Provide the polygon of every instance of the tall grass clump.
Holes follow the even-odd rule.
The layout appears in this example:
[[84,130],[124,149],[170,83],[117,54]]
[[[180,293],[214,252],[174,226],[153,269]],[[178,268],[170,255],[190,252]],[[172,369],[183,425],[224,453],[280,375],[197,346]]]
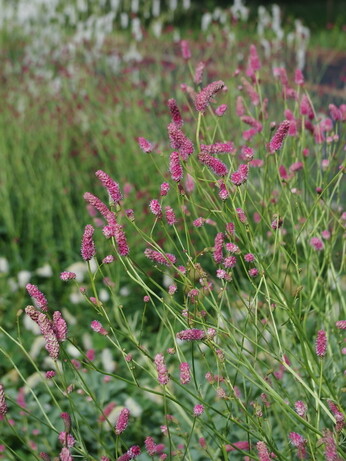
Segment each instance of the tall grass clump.
[[[167,101],[168,126],[165,143],[157,143],[154,118],[150,121],[153,130],[137,132],[137,155],[153,177],[132,196],[108,168],[95,170],[95,179],[83,196],[89,213],[88,224],[80,227],[82,264],[77,267],[89,276],[88,282],[81,282],[79,271],[65,270],[60,274],[60,290],[72,290],[82,298],[83,314],[59,307],[31,282],[25,287],[31,303],[17,313],[16,333],[0,327],[4,341],[0,350],[9,372],[1,378],[0,397],[1,432],[0,443],[4,459],[123,460],[137,459],[206,460],[251,459],[263,461],[304,459],[341,461],[346,456],[343,401],[344,386],[345,272],[345,193],[343,189],[346,104],[319,107],[307,91],[302,70],[288,71],[282,66],[271,69],[264,65],[255,44],[248,48],[244,65],[237,68],[228,79],[213,75],[205,62],[194,60],[188,41],[181,41],[182,63],[192,74]],[[127,279],[125,290],[118,282]]]

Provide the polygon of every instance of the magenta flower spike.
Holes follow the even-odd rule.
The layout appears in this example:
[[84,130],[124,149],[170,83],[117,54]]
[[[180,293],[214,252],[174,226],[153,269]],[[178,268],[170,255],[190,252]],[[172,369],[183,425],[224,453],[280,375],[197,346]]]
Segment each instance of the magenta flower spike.
[[130,412],[127,408],[123,408],[120,413],[118,419],[116,423],[115,430],[116,435],[120,435],[121,433],[125,431],[128,425],[129,418],[130,416]]
[[91,260],[96,253],[96,250],[95,245],[93,239],[94,230],[93,226],[89,224],[90,225],[86,225],[83,236],[82,240],[81,251],[82,258],[86,261],[87,261]]
[[26,285],[26,289],[29,295],[35,302],[37,307],[43,311],[48,311],[48,302],[44,294],[39,290],[37,286],[36,286],[29,283]]
[[183,330],[177,333],[176,335],[177,339],[184,341],[193,341],[205,339],[206,335],[204,331],[199,329],[186,329],[188,330]]
[[284,140],[288,134],[288,133],[290,126],[290,121],[288,120],[284,120],[279,126],[276,132],[272,138],[269,144],[269,149],[270,153],[274,153],[281,148]]
[[177,105],[177,103],[175,99],[172,98],[168,100],[168,106],[171,114],[172,120],[172,121],[176,126],[177,128],[181,128],[183,124],[183,119],[182,119],[180,111]]
[[234,143],[232,142],[228,142],[224,143],[220,142],[216,142],[216,143],[209,145],[201,144],[201,151],[210,154],[211,154],[234,153],[235,151]]
[[159,384],[164,385],[168,384],[169,380],[169,377],[167,367],[166,367],[164,358],[163,354],[158,353],[155,357],[154,361],[158,375],[158,380]]
[[170,156],[169,170],[173,181],[178,182],[183,178],[183,169],[180,161],[180,157],[178,152],[172,152]]
[[197,64],[195,71],[194,78],[194,82],[196,85],[200,85],[202,83],[203,75],[205,67],[205,62],[201,61]]
[[180,365],[180,381],[182,385],[187,384],[189,383],[191,379],[190,368],[189,364],[186,362],[182,362]]
[[53,316],[53,321],[52,328],[55,334],[58,341],[61,342],[66,340],[67,338],[67,325],[65,320],[64,320],[60,311],[54,311]]
[[5,398],[5,393],[4,388],[2,384],[0,384],[0,414],[1,416],[5,416],[8,410],[8,409]]
[[226,176],[228,173],[228,169],[226,165],[218,159],[205,152],[201,152],[198,156],[198,158],[201,163],[205,165],[217,175],[221,177]]
[[170,266],[176,262],[176,258],[173,254],[167,253],[163,254],[155,250],[148,248],[144,251],[145,256],[149,259],[156,263],[168,266]]
[[102,170],[98,170],[95,174],[97,178],[101,181],[102,185],[107,189],[111,198],[114,203],[119,203],[122,199],[122,195],[120,191],[119,185],[107,174],[103,171]]
[[196,98],[195,99],[195,107],[198,112],[204,113],[209,105],[210,101],[214,95],[224,88],[225,85],[223,81],[219,80],[221,81],[217,81],[213,82],[201,90],[201,92],[197,94]]
[[323,330],[319,330],[317,334],[315,346],[316,355],[319,357],[323,358],[326,354],[327,350],[327,339],[326,332]]
[[271,461],[271,460],[266,444],[262,441],[258,441],[260,442],[257,442],[256,446],[259,457],[259,461]]
[[144,153],[151,153],[153,149],[153,145],[148,140],[143,137],[138,137],[138,144],[141,149]]
[[181,51],[183,59],[187,61],[191,59],[191,53],[188,41],[186,40],[181,40],[180,44],[181,48]]

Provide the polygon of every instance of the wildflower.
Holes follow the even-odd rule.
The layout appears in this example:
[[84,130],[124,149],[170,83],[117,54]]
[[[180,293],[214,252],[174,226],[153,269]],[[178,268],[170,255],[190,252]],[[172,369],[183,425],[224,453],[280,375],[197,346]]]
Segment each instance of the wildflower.
[[67,281],[71,280],[76,279],[76,274],[73,272],[65,271],[60,274],[60,279],[63,281]]
[[160,189],[160,195],[162,196],[166,196],[169,190],[170,190],[170,186],[169,183],[165,182],[161,184]]
[[240,442],[235,442],[230,445],[226,445],[225,448],[227,452],[234,451],[237,449],[247,451],[251,448],[250,447],[249,442],[245,441],[238,441]]
[[174,295],[175,291],[176,293],[177,287],[176,285],[170,285],[168,288],[168,292],[170,295]]
[[304,77],[302,71],[300,69],[296,69],[295,74],[295,82],[297,85],[302,86],[304,83]]
[[241,159],[248,162],[252,160],[254,155],[254,151],[252,148],[245,145],[241,147]]
[[327,347],[327,339],[326,332],[323,330],[319,330],[317,334],[317,336],[315,346],[316,355],[322,358],[326,355]]
[[222,232],[218,232],[216,236],[214,242],[214,246],[213,255],[214,261],[218,264],[220,264],[223,260],[223,253],[222,248],[223,250],[224,237],[225,237],[223,233]]
[[226,111],[228,108],[229,107],[225,104],[223,104],[219,106],[215,109],[215,114],[219,117],[223,116]]
[[231,268],[235,267],[235,266],[237,262],[237,258],[234,256],[228,256],[224,258],[223,263],[224,267],[227,268]]
[[180,157],[178,152],[172,152],[170,156],[169,170],[173,181],[179,182],[182,179],[183,175],[183,169],[180,162]]
[[330,104],[329,107],[330,114],[333,120],[335,121],[342,120],[342,111],[335,106],[334,104]]
[[325,430],[324,432],[324,436],[322,439],[325,444],[325,453],[324,451],[325,459],[327,461],[335,461],[338,459],[337,454],[337,448],[336,443],[334,439],[333,434],[330,430]]
[[120,435],[123,431],[124,432],[127,427],[130,414],[130,412],[127,408],[123,408],[120,413],[118,419],[116,423],[115,431],[116,435]]
[[94,229],[92,225],[86,225],[83,236],[82,241],[81,252],[82,258],[86,261],[87,261],[91,260],[96,253],[96,250],[93,239]]
[[284,120],[279,126],[276,132],[272,138],[269,144],[269,149],[270,153],[274,153],[282,147],[283,142],[287,135],[290,127],[290,121],[286,120]]
[[202,415],[204,411],[204,406],[202,404],[198,404],[194,406],[193,412],[194,416],[196,416],[197,417]]
[[231,176],[231,182],[237,186],[243,185],[242,184],[247,181],[248,173],[248,165],[242,164],[241,164],[236,172],[232,173]]
[[305,416],[307,412],[307,408],[306,404],[302,401],[298,401],[294,403],[296,413],[300,416],[303,417]]
[[221,200],[225,200],[229,197],[229,193],[227,189],[225,184],[222,182],[220,185],[219,191],[218,194]]
[[345,330],[346,328],[346,320],[340,320],[336,322],[336,327],[339,329]]
[[52,370],[48,371],[46,371],[45,375],[47,379],[52,379],[56,374],[56,372]]
[[148,438],[147,436],[144,443],[145,443],[146,450],[149,455],[150,456],[154,456],[157,452],[157,446],[152,437],[148,436]]
[[301,99],[300,107],[300,111],[301,115],[307,115],[310,120],[312,120],[314,117],[314,112],[310,101],[308,97],[304,94]]
[[97,170],[95,174],[97,178],[101,181],[102,185],[108,190],[110,196],[114,203],[119,203],[122,198],[122,195],[120,191],[119,185],[109,176],[104,171],[100,170]]
[[290,165],[289,170],[292,172],[296,172],[302,170],[304,168],[304,164],[301,162],[294,162],[294,163]]
[[225,247],[227,248],[225,249],[231,253],[236,253],[236,254],[240,253],[240,251],[239,247],[235,244],[231,242],[227,243],[226,243]]
[[60,461],[73,461],[73,459],[69,450],[67,447],[63,447],[59,455],[60,459]]
[[259,272],[257,268],[251,268],[248,272],[249,276],[253,278],[257,277],[259,274]]
[[147,248],[144,252],[145,256],[149,259],[159,264],[162,264],[168,266],[175,264],[176,260],[176,258],[173,254],[167,253],[163,254],[159,252],[149,248]]
[[150,296],[147,295],[143,297],[143,301],[147,303],[148,302],[150,301]]
[[205,218],[200,217],[193,221],[193,226],[198,228],[203,226],[205,222]]
[[231,280],[231,278],[227,272],[225,270],[221,269],[217,269],[216,274],[216,275],[219,279],[223,279],[229,281]]
[[169,225],[173,225],[178,222],[177,221],[174,211],[170,206],[166,206],[165,209],[166,219]]
[[8,410],[7,404],[6,404],[4,388],[2,384],[0,384],[0,414],[1,416],[5,416]]
[[130,250],[129,249],[127,242],[126,236],[123,230],[123,226],[119,225],[120,224],[115,224],[114,227],[114,237],[116,241],[118,249],[119,254],[122,256],[126,256],[128,255]]
[[229,141],[229,142],[222,143],[224,142],[217,142],[209,145],[203,144],[201,144],[201,151],[210,154],[214,154],[231,153],[235,152],[234,142]]
[[30,297],[34,299],[35,302],[37,307],[41,309],[43,311],[48,311],[48,302],[46,298],[43,293],[39,290],[37,286],[36,286],[29,283],[26,285],[26,289]]
[[226,165],[218,159],[217,159],[207,153],[203,152],[198,155],[198,157],[199,161],[208,167],[217,175],[223,177],[221,176],[226,176],[228,173],[228,169]]
[[275,230],[280,229],[283,223],[283,219],[279,216],[274,215],[274,218],[271,224],[271,228]]
[[255,131],[257,133],[261,132],[263,127],[262,128],[262,124],[257,120],[250,116],[242,116],[241,119],[243,122],[251,126]]
[[146,139],[142,137],[138,137],[138,144],[140,148],[141,148],[143,152],[147,153],[151,153],[153,149],[153,145]]
[[107,255],[107,256],[103,258],[102,263],[105,264],[111,264],[115,259],[113,255]]
[[297,452],[298,459],[302,459],[306,458],[307,453],[306,452],[306,441],[303,436],[297,433],[293,432],[289,433],[289,438],[292,444],[293,445],[298,448],[298,454]]
[[98,321],[95,320],[91,322],[91,327],[95,332],[100,333],[100,334],[105,336],[109,334],[108,333],[103,327],[102,324]]
[[167,367],[166,367],[163,354],[157,354],[154,360],[156,367],[158,375],[158,380],[161,385],[165,385],[168,384],[169,378]]
[[197,64],[195,71],[194,78],[194,83],[197,85],[201,84],[205,67],[205,62],[201,61]]
[[245,90],[250,98],[251,101],[254,106],[256,106],[260,103],[260,99],[258,94],[252,85],[244,78],[241,79],[243,80],[241,80]]
[[186,329],[188,330],[183,330],[177,333],[176,335],[177,339],[184,341],[190,341],[201,340],[205,338],[205,333],[203,330],[195,329]]
[[236,113],[239,118],[245,114],[245,107],[243,99],[241,96],[238,96],[236,102]]
[[52,328],[59,342],[65,341],[67,338],[67,325],[65,320],[64,320],[60,311],[54,311],[53,316],[53,321]]
[[103,217],[110,223],[114,221],[115,219],[114,215],[108,208],[99,198],[88,192],[86,192],[83,196],[84,199],[91,205],[96,208]]
[[315,250],[320,251],[324,249],[324,244],[322,240],[321,241],[318,237],[314,237],[310,239],[310,244]]
[[51,460],[50,456],[46,453],[44,452],[40,452],[39,454],[40,458],[44,461],[51,461]]
[[215,81],[210,84],[203,89],[202,89],[200,93],[198,93],[195,99],[195,107],[198,112],[204,113],[206,110],[209,104],[212,97],[223,88],[224,88],[225,85],[223,81]]
[[191,140],[184,134],[180,128],[178,128],[176,124],[172,122],[168,126],[167,128],[170,141],[171,148],[178,150],[183,160],[187,160],[187,159],[194,151],[194,146]]
[[190,367],[188,363],[186,362],[184,362],[180,364],[180,380],[181,384],[187,384],[190,382],[191,378],[190,371]]
[[255,260],[255,256],[251,253],[247,253],[249,254],[244,255],[244,260],[247,262],[254,262]]
[[66,431],[60,432],[58,439],[63,445],[69,448],[73,447],[76,442],[75,438],[70,434]]
[[202,448],[207,448],[207,444],[205,439],[204,437],[200,437],[199,439],[199,443]]
[[[234,236],[235,234],[235,227],[234,223],[231,222],[226,224],[226,231],[230,236]],[[241,210],[240,208],[236,210]]]
[[188,41],[186,40],[182,40],[180,43],[182,56],[184,60],[189,61],[187,60],[191,59],[191,53]]
[[259,461],[271,461],[269,453],[267,447],[265,443],[261,441],[258,441],[256,445],[258,454],[259,456]]
[[150,210],[157,218],[161,218],[162,216],[162,209],[160,203],[155,199],[154,199],[150,201],[149,206]]
[[172,119],[172,121],[176,126],[177,128],[181,128],[183,124],[183,122],[179,109],[175,100],[174,98],[168,100],[168,106],[170,110]]
[[241,208],[236,208],[236,211],[239,221],[245,224],[246,222],[247,224],[247,218],[243,209]]
[[345,424],[345,419],[343,414],[338,407],[333,401],[329,400],[328,401],[328,405],[331,411],[335,417],[336,421],[336,428],[335,426],[336,432],[341,432]]

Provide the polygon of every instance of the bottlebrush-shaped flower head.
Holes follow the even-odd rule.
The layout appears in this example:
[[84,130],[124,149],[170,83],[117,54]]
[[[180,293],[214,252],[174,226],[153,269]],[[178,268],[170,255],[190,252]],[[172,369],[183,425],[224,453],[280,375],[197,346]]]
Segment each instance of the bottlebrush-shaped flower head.
[[48,311],[48,302],[44,294],[39,290],[37,286],[36,286],[29,283],[26,285],[26,289],[30,297],[34,300],[37,307],[43,311]]
[[107,174],[103,171],[102,170],[98,170],[95,174],[97,178],[101,181],[102,185],[107,189],[111,198],[114,203],[119,203],[122,199],[122,195],[120,191],[119,185]]
[[183,124],[183,120],[179,109],[177,103],[175,99],[172,98],[168,100],[168,106],[171,114],[172,120],[172,121],[176,126],[177,128],[181,128]]
[[86,261],[87,261],[91,260],[96,253],[96,250],[95,245],[93,239],[94,229],[92,225],[86,225],[83,236],[82,240],[81,251],[82,258]]
[[193,341],[205,339],[206,335],[204,331],[199,329],[186,329],[188,330],[183,330],[177,333],[176,335],[177,339],[185,341]]
[[141,149],[144,153],[151,153],[153,149],[153,145],[147,139],[143,137],[138,137],[138,144]]
[[217,175],[221,177],[226,176],[228,173],[228,169],[226,165],[218,159],[212,156],[205,152],[201,152],[198,156],[199,161],[203,164],[205,165]]
[[144,252],[145,256],[149,259],[150,259],[156,263],[168,266],[170,266],[176,262],[176,258],[173,254],[167,253],[163,254],[157,251],[150,248],[147,248]]
[[209,104],[212,97],[217,93],[224,88],[225,85],[223,81],[219,80],[221,81],[217,81],[213,82],[207,86],[198,93],[195,99],[195,107],[198,112],[204,113],[206,110]]
[[171,175],[172,180],[178,182],[183,178],[183,169],[180,161],[180,157],[178,152],[172,152],[170,156],[169,170]]
[[269,144],[269,149],[270,153],[274,153],[282,147],[283,142],[287,135],[290,127],[290,121],[288,120],[284,120],[279,126],[276,132],[272,138]]

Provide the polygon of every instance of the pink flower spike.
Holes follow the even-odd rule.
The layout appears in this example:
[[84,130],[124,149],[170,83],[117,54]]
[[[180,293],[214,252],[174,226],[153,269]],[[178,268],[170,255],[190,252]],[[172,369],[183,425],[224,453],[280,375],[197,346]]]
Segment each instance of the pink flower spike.
[[157,452],[157,446],[152,437],[148,436],[145,440],[145,446],[146,450],[149,455],[150,456],[154,456]]
[[182,385],[187,384],[189,383],[191,379],[190,368],[189,364],[186,362],[182,362],[180,365],[180,381]]
[[183,59],[187,61],[191,59],[191,53],[188,41],[187,40],[183,40],[180,42],[181,50],[181,51]]
[[306,404],[302,401],[298,401],[294,403],[296,413],[300,416],[303,417],[305,416],[307,412],[307,408]]
[[60,311],[54,311],[53,316],[53,321],[52,328],[56,336],[58,341],[61,342],[65,341],[67,338],[67,325],[65,320],[64,320]]
[[194,83],[197,85],[198,85],[202,83],[202,80],[205,67],[205,62],[201,61],[197,64],[195,71],[194,79]]
[[143,137],[138,137],[138,144],[141,149],[144,153],[151,153],[153,149],[153,145],[148,140]]
[[282,147],[283,142],[287,135],[290,127],[290,121],[286,120],[284,120],[279,126],[276,132],[272,138],[269,144],[269,149],[270,153],[274,153]]
[[51,379],[55,377],[54,376],[56,375],[56,372],[53,370],[49,370],[51,371],[47,371],[45,374],[45,375],[47,379]]
[[107,189],[111,198],[114,203],[119,203],[122,199],[122,195],[120,191],[119,185],[109,176],[104,171],[100,170],[97,170],[95,174],[97,178],[101,181],[102,185]]
[[226,142],[224,143],[220,142],[216,142],[216,143],[209,145],[201,144],[201,151],[210,154],[234,153],[236,149],[235,150],[234,143],[232,142]]
[[180,162],[180,157],[178,152],[172,152],[170,156],[169,170],[171,175],[172,180],[178,182],[183,178],[183,170],[182,166]]
[[168,107],[169,107],[172,119],[172,121],[176,126],[177,128],[181,128],[183,124],[183,122],[179,108],[178,108],[176,100],[172,98],[168,100]]
[[327,350],[327,339],[326,332],[323,330],[319,330],[317,334],[317,336],[315,346],[316,355],[319,357],[323,358],[326,354]]
[[60,459],[60,461],[73,461],[72,455],[67,447],[63,447],[59,455]]
[[198,417],[202,415],[204,412],[204,406],[202,404],[198,404],[194,406],[193,412],[194,416]]
[[198,158],[201,163],[205,165],[209,168],[218,176],[222,177],[227,175],[228,173],[228,169],[226,165],[218,159],[208,154],[208,153],[203,152],[198,155]]
[[311,238],[310,242],[309,242],[312,247],[316,250],[318,251],[322,251],[324,248],[324,244],[322,240],[317,237],[312,237],[314,238]]
[[105,336],[109,334],[108,333],[103,327],[102,324],[98,321],[95,320],[91,322],[91,328],[96,332],[100,334]]
[[255,260],[255,256],[251,253],[247,253],[249,254],[244,255],[244,260],[247,262],[254,262]]
[[299,86],[305,85],[304,84],[304,77],[302,72],[301,69],[296,69],[295,74],[295,83]]
[[224,234],[220,232],[221,233],[217,233],[217,234],[214,241],[214,245],[213,256],[214,260],[217,264],[221,264],[223,260],[224,256],[223,255],[223,248],[224,238],[225,238]]
[[176,335],[177,339],[184,341],[192,341],[201,340],[205,338],[205,333],[203,330],[195,329],[186,329],[188,330],[183,330],[177,333]]
[[198,93],[195,99],[195,107],[198,112],[204,113],[206,110],[209,104],[212,97],[222,89],[223,89],[225,85],[223,81],[219,80],[221,81],[217,81],[213,82],[203,89],[202,89],[200,93]]
[[48,311],[48,302],[46,298],[43,293],[39,290],[37,286],[36,286],[29,283],[26,285],[26,289],[30,297],[34,300],[37,307],[43,311]]
[[165,208],[165,212],[167,223],[172,226],[177,223],[177,220],[174,211],[170,206],[166,206]]
[[175,123],[171,122],[167,128],[170,141],[171,148],[178,150],[183,160],[187,160],[190,155],[194,152],[194,146],[191,140],[187,138],[180,128],[179,129]]
[[155,199],[154,199],[150,201],[149,206],[150,210],[157,218],[161,218],[162,216],[162,209],[160,203]]
[[149,259],[150,259],[156,263],[168,266],[170,266],[176,262],[176,257],[172,254],[169,253],[163,254],[159,252],[149,248],[147,248],[144,252],[145,256]]
[[76,274],[73,272],[65,271],[60,274],[60,279],[63,281],[67,281],[71,280],[76,279]]
[[258,441],[256,445],[258,454],[259,456],[259,461],[271,461],[271,460],[267,447],[265,443],[261,441]]
[[226,111],[227,111],[228,107],[226,104],[223,104],[219,106],[215,109],[215,114],[219,117],[223,116]]
[[96,250],[95,245],[93,239],[94,229],[92,225],[86,225],[83,236],[82,241],[81,252],[82,258],[86,261],[87,261],[91,260],[96,253]]
[[162,196],[166,196],[168,193],[170,189],[170,187],[169,183],[165,182],[161,184],[160,189],[160,195]]
[[336,327],[339,329],[346,330],[346,320],[340,320],[336,322]]
[[314,112],[310,101],[308,97],[304,94],[301,99],[300,107],[300,111],[301,115],[307,115],[310,120],[314,119]]
[[118,419],[116,423],[115,430],[116,435],[120,435],[123,431],[124,432],[128,425],[128,421],[130,416],[130,412],[127,408],[123,408],[120,413]]
[[156,366],[157,371],[159,384],[163,385],[167,385],[169,381],[169,377],[167,367],[166,367],[163,354],[157,354],[155,357],[154,362]]

